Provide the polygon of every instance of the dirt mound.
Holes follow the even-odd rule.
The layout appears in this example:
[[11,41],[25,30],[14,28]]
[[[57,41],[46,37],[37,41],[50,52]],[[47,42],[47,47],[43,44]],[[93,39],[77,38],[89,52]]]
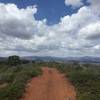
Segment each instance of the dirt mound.
[[22,100],[76,100],[76,93],[74,88],[66,78],[55,69],[47,68],[48,67],[44,68],[43,69],[43,75],[32,79],[32,80],[28,85],[26,89],[26,94],[25,92],[24,96]]

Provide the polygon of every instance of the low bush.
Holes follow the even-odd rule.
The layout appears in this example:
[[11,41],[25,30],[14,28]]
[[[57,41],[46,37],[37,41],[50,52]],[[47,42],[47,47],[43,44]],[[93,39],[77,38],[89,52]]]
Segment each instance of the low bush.
[[2,71],[0,71],[0,84],[4,84],[7,83],[7,86],[0,89],[0,100],[18,100],[22,95],[24,91],[26,84],[28,81],[29,80],[33,77],[37,76],[41,74],[41,69],[38,67],[37,67],[32,64],[25,64],[21,65],[18,65],[14,67],[6,66],[8,65],[2,66],[0,68]]
[[50,64],[47,64],[51,66],[49,67],[53,67],[56,68],[63,73],[65,73],[66,77],[68,77],[72,83],[75,87],[77,92],[77,100],[99,100],[100,98],[100,65],[90,64],[79,64],[69,63],[65,64],[61,63],[54,63]]

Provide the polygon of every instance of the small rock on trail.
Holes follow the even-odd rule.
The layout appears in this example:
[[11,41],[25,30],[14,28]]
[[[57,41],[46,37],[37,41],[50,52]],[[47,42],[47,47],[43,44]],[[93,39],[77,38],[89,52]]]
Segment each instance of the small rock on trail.
[[43,70],[43,75],[40,76],[32,79],[31,81],[27,86],[26,91],[22,99],[20,100],[76,100],[76,93],[74,88],[69,81],[69,80],[64,77],[63,76],[62,74],[55,69],[46,67],[45,67],[41,70]]

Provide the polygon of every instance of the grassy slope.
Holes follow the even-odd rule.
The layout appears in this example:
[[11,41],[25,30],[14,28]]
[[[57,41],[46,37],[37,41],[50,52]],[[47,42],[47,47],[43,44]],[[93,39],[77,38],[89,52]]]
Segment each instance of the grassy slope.
[[25,87],[27,81],[31,79],[31,78],[36,76],[40,74],[41,72],[40,68],[35,65],[29,64],[23,65],[19,65],[14,67],[8,66],[4,64],[5,65],[0,65],[0,83],[1,85],[6,83],[8,85],[4,86],[6,87],[0,88],[0,100],[18,100],[18,97],[19,99],[22,95],[24,91]]
[[77,64],[59,64],[55,63],[53,64],[47,64],[50,65],[52,67],[58,68],[60,71],[66,74],[66,77],[70,77],[69,78],[72,82],[75,87],[76,87],[77,95],[77,100],[99,100],[100,98],[100,64],[99,66],[93,65],[88,65],[90,64],[86,65],[81,65],[81,66]]
[[100,98],[100,66],[92,65],[81,65],[81,66],[78,64],[69,64],[57,63],[51,62],[53,63],[39,63],[29,64],[21,65],[14,67],[10,67],[6,65],[0,65],[0,84],[7,83],[8,85],[4,88],[0,88],[0,100],[18,100],[22,95],[24,91],[25,86],[27,82],[27,80],[29,80],[33,77],[38,75],[41,74],[41,71],[39,66],[45,66],[54,67],[58,69],[62,72],[65,73],[66,77],[69,77],[73,84],[76,88],[77,92],[77,100],[99,100]]

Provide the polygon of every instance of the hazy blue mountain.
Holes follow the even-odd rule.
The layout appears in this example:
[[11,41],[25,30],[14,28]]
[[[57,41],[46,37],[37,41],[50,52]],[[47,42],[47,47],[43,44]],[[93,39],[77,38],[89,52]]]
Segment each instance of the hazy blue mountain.
[[75,62],[73,61],[80,62],[93,63],[100,63],[100,57],[94,57],[90,56],[92,57],[87,56],[83,57],[67,57],[61,58],[63,57],[58,57],[44,56],[45,57],[37,56],[30,56],[28,57],[23,57],[23,59],[31,60],[40,61],[49,61],[47,62],[52,61],[65,62]]
[[[100,63],[100,57],[87,56],[81,57],[58,57],[44,56],[45,57],[39,56],[24,56],[26,57],[21,57],[21,59],[29,60],[34,61],[38,61],[51,62],[55,61],[58,62],[78,62],[91,63]],[[7,59],[7,57],[0,57],[0,61],[3,61]]]

